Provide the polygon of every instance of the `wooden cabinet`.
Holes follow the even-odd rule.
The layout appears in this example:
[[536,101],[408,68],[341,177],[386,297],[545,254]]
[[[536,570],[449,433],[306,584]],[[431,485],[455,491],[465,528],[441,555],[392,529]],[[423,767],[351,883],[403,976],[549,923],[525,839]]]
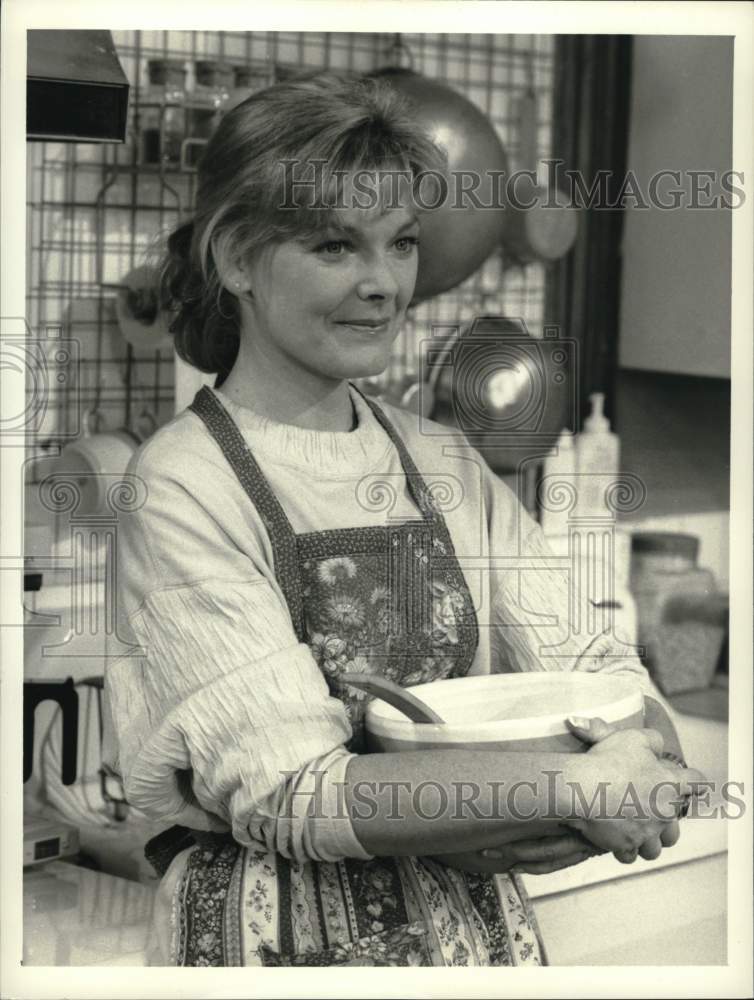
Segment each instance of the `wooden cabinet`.
[[[636,36],[633,41],[632,82],[627,168],[635,174],[646,201],[651,197],[653,178],[658,199],[668,206],[627,207],[624,218],[619,334],[619,363],[620,367],[693,375],[730,377],[731,209],[713,206],[742,200],[726,190],[722,180],[732,164],[732,103],[733,39],[728,37],[658,36]],[[729,178],[729,183],[741,187],[741,179]]]

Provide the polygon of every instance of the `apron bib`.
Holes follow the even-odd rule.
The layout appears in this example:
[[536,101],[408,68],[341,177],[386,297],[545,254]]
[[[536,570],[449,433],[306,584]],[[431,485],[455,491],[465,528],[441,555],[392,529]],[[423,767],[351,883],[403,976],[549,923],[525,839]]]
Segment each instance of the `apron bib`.
[[339,681],[340,674],[351,671],[378,673],[404,686],[466,674],[474,661],[478,639],[476,613],[444,519],[397,432],[377,404],[364,397],[397,450],[418,518],[394,526],[338,529],[296,534],[242,435],[215,395],[206,387],[198,393],[191,409],[200,416],[230,463],[244,489],[261,516],[272,545],[275,575],[285,598],[298,640],[308,645],[334,696],[343,701],[353,728],[352,753],[364,750],[363,720],[367,697]]
[[[516,877],[475,875],[455,871],[427,858],[384,858],[296,864],[261,846],[245,848],[227,837],[192,833],[198,846],[190,852],[173,900],[174,960],[181,965],[476,965],[543,964],[543,952],[523,888]],[[272,546],[275,576],[284,595],[298,640],[309,647],[333,695],[342,701],[354,732],[346,748],[357,754],[365,749],[364,719],[368,696],[347,686],[340,678],[343,673],[357,671],[379,674],[405,686],[465,675],[473,663],[478,641],[477,616],[444,519],[398,433],[378,405],[363,397],[396,448],[418,517],[397,525],[335,529],[297,534],[242,435],[214,392],[204,386],[191,405],[217,443],[261,517]]]

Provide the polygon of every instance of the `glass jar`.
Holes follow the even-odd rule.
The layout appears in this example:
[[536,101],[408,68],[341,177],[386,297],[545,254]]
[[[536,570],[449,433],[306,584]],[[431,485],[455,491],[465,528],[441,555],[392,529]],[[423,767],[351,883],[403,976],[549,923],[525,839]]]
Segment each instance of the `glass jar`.
[[270,83],[270,71],[267,67],[259,66],[235,66],[234,71],[234,85],[228,102],[227,109],[233,108],[257,92],[267,87]]
[[637,606],[639,644],[644,648],[644,661],[661,691],[668,695],[707,688],[714,676],[725,634],[725,624],[718,610],[725,598],[718,591],[713,573],[708,569],[697,566],[699,540],[697,536],[670,532],[635,532],[632,537],[631,587]]
[[188,101],[187,120],[187,132],[188,142],[185,147],[184,164],[189,167],[195,167],[207,142],[217,126],[228,105],[233,78],[233,68],[226,64],[210,61],[198,61],[195,65],[195,86]]
[[153,59],[148,62],[149,85],[141,103],[141,151],[143,163],[179,167],[181,160],[181,147],[185,133],[185,104],[186,100],[185,83],[186,71],[183,61],[166,59]]
[[633,589],[641,589],[647,578],[658,572],[680,572],[694,568],[697,564],[700,542],[697,536],[676,532],[652,531],[636,531],[631,534],[631,580]]
[[209,138],[216,127],[227,106],[233,81],[233,69],[230,65],[209,61],[199,61],[195,64],[196,74],[196,86],[190,97],[189,116],[189,133],[192,138]]

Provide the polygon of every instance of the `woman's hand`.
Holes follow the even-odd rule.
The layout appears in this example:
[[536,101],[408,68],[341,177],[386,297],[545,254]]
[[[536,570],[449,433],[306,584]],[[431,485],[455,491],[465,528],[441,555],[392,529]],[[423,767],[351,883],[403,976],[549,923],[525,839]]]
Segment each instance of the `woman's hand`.
[[663,747],[662,735],[651,729],[617,730],[600,719],[586,720],[568,720],[570,730],[591,746],[584,760],[587,775],[586,788],[594,790],[601,784],[606,785],[606,796],[599,803],[595,816],[586,814],[569,821],[569,825],[580,831],[590,842],[612,852],[621,863],[632,863],[639,856],[649,860],[658,858],[663,847],[672,846],[679,838],[679,825],[673,807],[678,805],[679,796],[693,794],[693,784],[703,779],[700,772],[690,769],[679,769],[677,765],[657,758]]
[[592,857],[607,852],[587,840],[576,830],[563,827],[561,832],[552,835],[506,842],[497,846],[475,851],[433,856],[433,858],[450,867],[469,872],[491,874],[499,874],[512,871],[534,875],[547,874],[570,867]]

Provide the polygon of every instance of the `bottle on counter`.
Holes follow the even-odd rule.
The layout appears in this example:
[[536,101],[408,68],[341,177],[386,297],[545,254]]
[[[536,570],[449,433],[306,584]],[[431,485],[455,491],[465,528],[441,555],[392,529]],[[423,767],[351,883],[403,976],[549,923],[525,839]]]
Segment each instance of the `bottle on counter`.
[[186,70],[183,61],[167,59],[150,59],[147,65],[149,85],[145,91],[140,110],[141,116],[140,130],[142,139],[141,148],[142,162],[146,164],[161,165],[176,168],[180,166],[182,144],[186,129],[185,112],[186,93],[185,88]]
[[610,430],[610,423],[603,411],[604,401],[604,393],[592,393],[590,397],[593,412],[585,419],[582,431],[578,436],[576,446],[576,461],[578,476],[578,495],[577,510],[582,516],[603,515],[607,512],[604,505],[605,485],[605,477],[612,474],[617,476],[620,470],[620,442],[618,436]]
[[576,453],[573,433],[569,430],[561,430],[557,444],[545,459],[540,494],[540,511],[542,531],[548,536],[568,535],[568,527],[572,504],[570,500],[571,490],[576,488]]

